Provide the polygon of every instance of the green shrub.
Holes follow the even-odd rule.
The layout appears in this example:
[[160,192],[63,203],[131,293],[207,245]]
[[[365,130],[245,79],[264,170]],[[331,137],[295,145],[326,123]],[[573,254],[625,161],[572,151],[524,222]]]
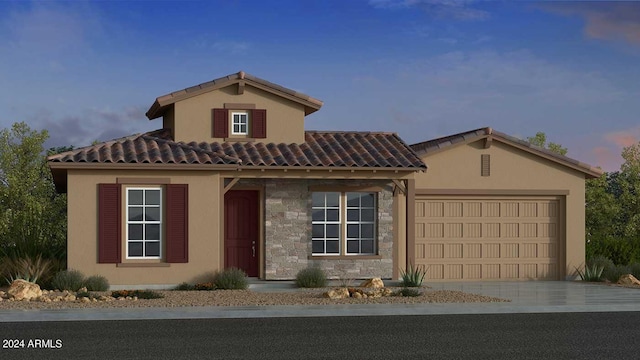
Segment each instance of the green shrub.
[[628,267],[629,270],[632,275],[637,278],[640,279],[640,263],[635,262],[631,264]]
[[325,287],[327,283],[327,277],[325,272],[320,268],[314,266],[301,270],[297,273],[295,282],[298,287],[305,288],[318,288]]
[[421,295],[422,293],[419,289],[407,287],[405,287],[398,291],[397,296],[410,297],[416,297]]
[[93,275],[86,278],[83,283],[84,287],[86,287],[88,291],[107,291],[109,288],[109,283],[107,279],[103,276],[97,275]]
[[193,290],[195,289],[194,285],[192,285],[186,282],[183,282],[176,287],[175,290],[182,291],[188,291]]
[[409,267],[406,271],[402,270],[401,271],[402,282],[401,283],[403,287],[419,287],[421,286],[426,275],[428,270],[426,270],[422,267],[417,267],[412,264],[411,263]]
[[589,265],[585,265],[584,272],[576,268],[576,272],[577,271],[582,281],[593,282],[598,282],[602,280],[602,276],[604,268],[604,266],[595,264],[593,265]]
[[247,289],[249,284],[247,278],[246,274],[243,270],[236,268],[228,268],[221,271],[216,272],[213,276],[212,280],[214,284],[216,289],[235,290],[243,289]]
[[622,275],[629,274],[630,270],[628,266],[626,265],[617,265],[604,269],[603,273],[603,277],[611,282],[616,283]]
[[57,273],[53,278],[51,285],[54,289],[74,291],[75,292],[84,286],[84,275],[80,271],[69,269]]
[[136,297],[139,299],[157,299],[165,297],[164,295],[156,291],[150,290],[117,290],[112,292],[111,296],[115,298],[126,297]]

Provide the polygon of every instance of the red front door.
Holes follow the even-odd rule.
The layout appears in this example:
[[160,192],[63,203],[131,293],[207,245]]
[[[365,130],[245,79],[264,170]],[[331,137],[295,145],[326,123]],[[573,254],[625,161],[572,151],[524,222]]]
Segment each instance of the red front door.
[[255,277],[259,276],[259,192],[251,190],[237,190],[233,191],[228,191],[225,195],[225,243],[224,247],[225,255],[225,268],[234,267],[244,270],[248,276]]

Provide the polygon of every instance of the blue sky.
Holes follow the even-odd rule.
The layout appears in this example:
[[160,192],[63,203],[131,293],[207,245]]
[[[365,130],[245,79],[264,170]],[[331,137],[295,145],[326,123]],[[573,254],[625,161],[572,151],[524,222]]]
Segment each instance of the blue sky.
[[612,172],[620,167],[622,148],[640,141],[640,2],[534,2],[447,0],[241,1],[142,1],[56,2],[0,1],[0,125],[4,128],[19,120],[50,132],[48,146],[81,145],[161,128],[161,120],[148,121],[143,114],[158,96],[242,70],[325,101],[322,109],[306,118],[307,130],[353,130],[394,131],[409,144],[486,126],[523,138],[542,130],[550,140],[568,147],[570,156]]

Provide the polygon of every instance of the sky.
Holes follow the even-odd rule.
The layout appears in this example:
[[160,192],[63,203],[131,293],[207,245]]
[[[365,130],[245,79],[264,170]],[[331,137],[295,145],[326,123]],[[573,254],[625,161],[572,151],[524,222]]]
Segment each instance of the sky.
[[408,144],[488,126],[521,139],[543,131],[549,140],[569,148],[568,156],[608,171],[617,171],[622,163],[621,150],[640,141],[640,2],[583,1],[549,2],[446,0],[367,0],[317,1],[313,0],[243,1],[6,1],[0,0],[0,129],[22,120],[37,130],[47,129],[50,136],[45,147],[72,145],[76,147],[160,128],[162,120],[149,121],[144,115],[158,96],[241,71],[323,100],[324,106],[305,120],[306,130],[396,131]]

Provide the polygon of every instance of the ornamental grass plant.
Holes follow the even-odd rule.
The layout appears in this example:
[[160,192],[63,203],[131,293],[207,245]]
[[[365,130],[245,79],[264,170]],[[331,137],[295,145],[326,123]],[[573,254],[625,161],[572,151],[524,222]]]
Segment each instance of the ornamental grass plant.
[[325,272],[321,268],[317,267],[310,267],[299,271],[296,276],[295,282],[298,287],[303,288],[318,288],[325,287],[327,283],[327,277]]

